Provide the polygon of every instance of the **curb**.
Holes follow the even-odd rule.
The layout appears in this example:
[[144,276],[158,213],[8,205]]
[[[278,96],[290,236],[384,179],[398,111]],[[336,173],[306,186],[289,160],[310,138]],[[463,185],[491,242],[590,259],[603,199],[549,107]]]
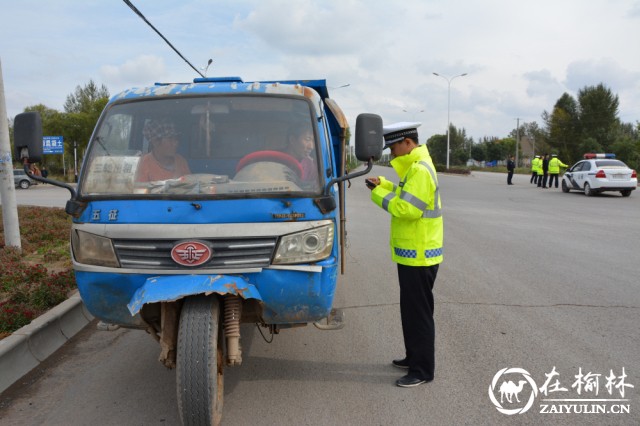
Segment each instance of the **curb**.
[[5,390],[34,368],[36,367],[94,319],[84,306],[77,290],[70,298],[50,310],[27,325],[16,331],[11,335],[0,341],[0,393]]

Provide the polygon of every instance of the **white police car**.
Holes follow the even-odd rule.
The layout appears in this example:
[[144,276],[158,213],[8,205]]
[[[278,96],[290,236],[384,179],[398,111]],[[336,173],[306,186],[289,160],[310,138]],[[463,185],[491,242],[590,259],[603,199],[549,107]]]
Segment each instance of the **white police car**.
[[637,173],[620,160],[615,159],[615,154],[585,154],[584,159],[573,165],[570,169],[566,171],[562,178],[562,191],[567,193],[573,190],[584,191],[585,195],[591,196],[604,191],[620,191],[623,197],[628,197],[637,187]]

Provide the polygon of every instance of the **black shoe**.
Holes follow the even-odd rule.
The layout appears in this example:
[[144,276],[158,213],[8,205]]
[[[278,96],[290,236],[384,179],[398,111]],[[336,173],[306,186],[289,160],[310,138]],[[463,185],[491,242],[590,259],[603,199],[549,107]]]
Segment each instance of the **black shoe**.
[[396,385],[400,387],[414,387],[431,381],[432,380],[421,379],[407,375],[406,375],[396,381]]
[[409,368],[409,364],[406,358],[402,359],[397,359],[392,361],[392,365],[398,368],[404,369],[408,369]]

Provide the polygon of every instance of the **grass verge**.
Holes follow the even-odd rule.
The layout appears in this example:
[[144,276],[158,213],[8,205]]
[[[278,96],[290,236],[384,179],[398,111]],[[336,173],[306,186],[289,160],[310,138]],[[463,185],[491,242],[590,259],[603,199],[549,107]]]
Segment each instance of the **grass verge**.
[[[69,294],[76,288],[69,251],[69,236],[71,221],[63,209],[27,206],[19,206],[18,211],[22,251],[18,250],[14,247],[5,246],[3,220],[0,220],[0,340],[68,298]],[[0,208],[0,219],[3,213]]]

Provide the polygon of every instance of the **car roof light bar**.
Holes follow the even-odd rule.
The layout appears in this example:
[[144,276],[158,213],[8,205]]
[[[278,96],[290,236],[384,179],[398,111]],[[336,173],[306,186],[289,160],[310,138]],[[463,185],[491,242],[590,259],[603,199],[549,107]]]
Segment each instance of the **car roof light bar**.
[[590,159],[603,158],[612,159],[616,158],[614,153],[586,153],[588,154],[584,154],[584,159]]

